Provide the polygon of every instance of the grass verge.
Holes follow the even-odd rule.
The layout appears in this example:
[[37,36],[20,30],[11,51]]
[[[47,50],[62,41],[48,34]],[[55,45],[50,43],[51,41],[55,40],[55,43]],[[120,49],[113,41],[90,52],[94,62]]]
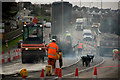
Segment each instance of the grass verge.
[[18,41],[21,39],[22,39],[22,35],[10,41],[8,41],[8,48],[6,48],[6,44],[2,44],[2,51],[4,52],[9,50],[16,46],[17,46]]

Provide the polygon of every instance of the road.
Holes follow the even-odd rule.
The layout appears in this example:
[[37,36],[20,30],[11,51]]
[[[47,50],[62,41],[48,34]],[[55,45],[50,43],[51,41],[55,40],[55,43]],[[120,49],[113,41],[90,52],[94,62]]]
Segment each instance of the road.
[[[8,74],[19,73],[20,70],[24,68],[26,68],[29,72],[32,71],[40,71],[42,68],[45,69],[45,67],[47,64],[47,60],[45,60],[45,63],[40,63],[42,62],[31,64],[23,64],[21,63],[21,59],[20,59],[16,61],[14,61],[11,63],[3,64],[2,67],[3,65],[2,71],[3,69],[3,74]],[[79,59],[75,58],[71,59],[72,58],[64,58],[63,61],[64,59],[63,66],[71,65],[69,64],[71,64],[77,61]],[[71,62],[68,62],[69,61]]]
[[[77,60],[79,60],[81,55],[77,52],[77,48],[75,49],[76,53],[75,52],[76,57],[72,58],[74,57],[70,57],[68,58],[69,57],[64,58],[64,66],[62,69],[62,76],[66,78],[74,78],[75,69],[78,68],[80,73],[79,74],[79,78],[92,78],[93,74],[93,70],[94,66],[102,62],[103,62],[103,60],[100,56],[96,55],[96,42],[92,41],[84,41],[83,44],[84,50],[83,48],[82,55],[90,54],[94,54],[95,55],[94,62],[90,64],[92,65],[89,67],[83,67],[82,64],[81,59],[80,61]],[[21,63],[21,59],[20,59],[16,61],[14,61],[11,63],[9,63],[3,64],[3,73],[6,74],[4,73],[8,74],[19,73],[19,72],[22,68],[26,68],[28,71],[28,78],[40,78],[40,73],[42,68],[45,69],[46,64],[47,66],[47,61],[44,62],[46,63],[41,63],[27,64],[23,64]],[[118,68],[117,67],[111,68],[113,67],[107,67],[109,68],[104,68],[98,69],[98,78],[116,78],[118,77],[117,72],[118,72]],[[73,45],[72,43],[73,47],[78,41],[78,40],[82,40],[82,31],[77,31],[73,30],[72,34],[73,40]],[[99,67],[106,66],[112,66],[117,65],[118,61],[117,60],[113,61],[112,60],[110,57],[104,57],[105,62]],[[45,37],[45,39],[48,43],[49,42],[48,38],[48,36],[49,38],[48,33],[47,34]],[[5,77],[7,78],[11,78],[14,76],[12,75],[8,76]],[[20,76],[18,75],[16,76],[13,77],[15,78],[20,78]],[[49,29],[46,29],[46,32],[48,32],[49,32]],[[64,67],[66,66],[67,66],[70,65],[72,66],[70,66],[66,68]],[[85,69],[89,69],[90,67],[91,69],[86,71]],[[57,76],[53,76],[50,78],[54,78]],[[78,61],[77,63],[74,62]],[[104,73],[104,74],[101,73],[105,72]],[[73,65],[71,64],[75,64]]]
[[[43,64],[38,64],[40,63],[36,64],[31,64],[33,65],[29,64],[24,64],[26,65],[22,64],[21,65],[21,61],[17,61],[20,63],[16,63],[9,65],[11,64],[7,64],[6,67],[5,65],[3,70],[6,71],[12,72],[10,71],[9,70],[15,70],[17,68],[24,65],[24,69],[25,67],[30,71],[29,74],[28,78],[39,78],[40,76],[40,72],[42,71],[39,71],[43,68],[41,67],[42,65],[45,69],[45,65]],[[80,68],[79,69],[79,70],[83,70],[89,67],[84,67],[83,68],[82,63],[80,60],[79,62],[71,66],[66,68],[62,68],[62,73],[64,77],[72,77],[76,67]],[[77,61],[75,56],[74,58],[72,57],[68,58],[66,58],[66,61],[64,57],[64,66],[67,66],[72,64],[76,62]],[[91,66],[95,65],[101,62],[102,60],[103,59],[98,56],[95,56],[94,61],[95,62],[91,63]],[[92,49],[90,47],[92,46],[89,45],[84,47],[87,49],[88,47],[88,49]],[[77,52],[76,50],[76,56],[79,56]],[[86,51],[89,52],[87,50],[83,51],[86,52]],[[10,77],[12,76],[8,76],[6,78]],[[18,79],[20,76],[17,76]],[[10,69],[8,70],[7,71],[8,68]],[[29,70],[32,69],[32,71]],[[72,73],[72,75],[68,75],[71,74]],[[16,68],[15,67],[16,65]],[[35,70],[36,69],[38,70]],[[34,70],[36,71],[33,71]]]
[[[14,61],[11,63],[9,63],[3,64],[3,73],[6,74],[10,74],[17,73],[23,68],[29,69],[27,70],[30,71],[39,71],[40,73],[39,69],[40,71],[43,67],[45,70],[45,66],[47,63],[46,61],[44,64],[40,63],[34,64],[23,64],[21,63],[21,59],[20,59],[16,61]],[[69,57],[70,58],[66,57],[68,58],[63,58],[64,62],[64,64],[63,62],[64,66],[66,66],[70,65],[74,63],[78,60],[78,58],[77,60],[78,56],[74,57],[75,58],[71,57],[73,58]],[[94,50],[94,51],[97,49],[87,44],[84,44],[84,48],[85,50],[83,50],[83,55],[84,53],[85,55],[84,51],[85,53],[86,51],[86,55],[89,51],[90,50]],[[81,33],[83,32],[78,32],[74,31],[73,36],[76,34],[79,34],[77,35],[82,37],[82,35],[77,33]],[[76,44],[77,40],[80,40],[76,38],[78,36],[76,36],[73,41],[75,43],[72,45]],[[99,62],[99,58],[98,60],[95,60],[97,61],[92,64],[93,65]],[[39,77],[39,74],[38,76],[36,72],[34,77]],[[76,55],[78,55],[77,48],[76,50]],[[47,36],[44,38],[48,39],[48,33]],[[49,29],[46,29],[47,32],[49,32]],[[82,67],[81,64],[81,62],[79,62],[81,67]],[[49,41],[47,40],[46,40],[47,42]],[[62,72],[65,73],[67,72]],[[32,77],[31,74],[30,76]],[[87,48],[88,50],[86,50]],[[76,65],[75,67],[77,67]],[[72,70],[74,70],[73,68]]]
[[[120,72],[120,69],[120,67],[105,67],[107,68],[103,68],[97,69],[98,74],[97,75],[98,78],[120,78],[120,76],[119,75],[120,73],[119,74],[117,73]],[[105,62],[100,66],[98,67],[111,66],[119,65],[120,61],[118,63],[118,60],[113,61],[111,57],[104,57]],[[82,73],[79,74],[79,78],[92,78],[93,74],[94,69],[93,71],[93,69],[89,71],[86,71]]]

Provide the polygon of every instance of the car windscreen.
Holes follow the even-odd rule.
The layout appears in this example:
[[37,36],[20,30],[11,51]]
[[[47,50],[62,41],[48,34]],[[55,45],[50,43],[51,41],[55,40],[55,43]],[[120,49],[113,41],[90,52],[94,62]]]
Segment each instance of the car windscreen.
[[84,33],[84,35],[91,35],[91,33]]
[[24,40],[26,40],[28,38],[42,38],[43,34],[43,32],[42,28],[38,27],[25,27],[24,30]]

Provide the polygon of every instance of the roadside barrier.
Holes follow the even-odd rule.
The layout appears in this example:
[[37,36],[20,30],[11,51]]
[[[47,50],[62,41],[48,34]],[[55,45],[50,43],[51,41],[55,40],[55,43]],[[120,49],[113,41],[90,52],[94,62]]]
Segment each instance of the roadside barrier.
[[2,56],[1,54],[2,58],[0,61],[0,63],[3,63],[1,64],[9,62],[16,60],[20,58],[20,53],[21,55],[20,49],[14,49],[16,50],[11,50],[10,52],[10,50],[6,53],[2,52]]
[[18,59],[20,56],[20,52],[19,54],[20,50],[18,49],[16,49],[16,58]]
[[96,48],[97,44],[93,42],[92,43],[88,41],[84,41],[84,43],[91,46]]
[[20,49],[18,49],[18,58],[20,58]]
[[[16,60],[16,56],[13,56],[13,60]],[[13,52],[14,55],[16,55],[15,50]]]
[[4,56],[4,52],[2,50],[2,62],[0,63],[4,63],[5,61]]
[[8,51],[8,55],[7,62],[11,62],[11,58],[10,51]]

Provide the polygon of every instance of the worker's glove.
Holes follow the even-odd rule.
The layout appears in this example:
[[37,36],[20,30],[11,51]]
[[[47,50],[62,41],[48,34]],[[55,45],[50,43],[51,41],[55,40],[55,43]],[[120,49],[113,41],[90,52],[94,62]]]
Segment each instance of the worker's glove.
[[48,51],[48,48],[45,49]]

